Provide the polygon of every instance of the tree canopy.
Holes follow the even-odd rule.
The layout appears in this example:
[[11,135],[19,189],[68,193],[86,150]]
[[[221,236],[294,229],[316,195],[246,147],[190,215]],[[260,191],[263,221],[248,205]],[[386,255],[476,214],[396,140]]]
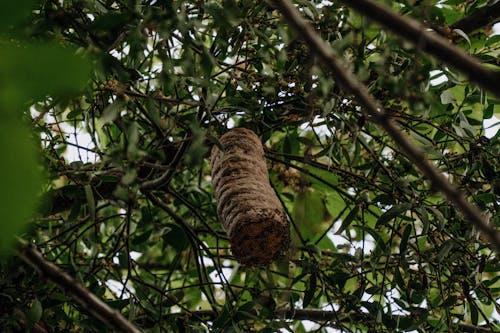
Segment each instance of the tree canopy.
[[[6,332],[234,332],[500,332],[500,210],[500,103],[500,35],[493,32],[493,24],[500,20],[500,2],[484,0],[311,1],[299,0],[254,1],[240,0],[184,1],[152,0],[28,0],[0,13],[0,144],[4,153],[0,167],[0,213],[0,326]],[[226,232],[218,216],[210,167],[210,148],[221,146],[220,136],[238,126],[254,131],[263,144],[271,185],[290,224],[291,247],[274,262],[253,268],[235,261]]]

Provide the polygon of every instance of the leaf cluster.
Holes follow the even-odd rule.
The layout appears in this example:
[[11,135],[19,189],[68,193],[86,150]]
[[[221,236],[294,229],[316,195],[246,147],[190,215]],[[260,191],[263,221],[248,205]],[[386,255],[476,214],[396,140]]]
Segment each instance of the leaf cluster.
[[[70,81],[74,67],[64,71],[42,98],[32,101],[31,112],[26,114],[37,143],[47,176],[37,217],[24,237],[36,243],[44,255],[146,332],[251,331],[331,331],[354,332],[453,331],[473,327],[498,331],[500,284],[498,257],[454,207],[441,197],[381,129],[370,123],[359,104],[332,79],[304,44],[282,20],[271,3],[257,1],[70,0],[65,2],[46,0],[33,12],[23,33],[32,42],[52,41],[76,48],[92,62],[92,76],[79,96],[65,95],[58,85]],[[338,2],[297,1],[297,6],[395,120],[436,166],[500,227],[500,135],[486,133],[485,122],[500,114],[499,102],[457,74]],[[236,125],[254,130],[265,144],[271,182],[291,222],[292,246],[287,256],[265,268],[253,269],[237,265],[229,250],[229,241],[218,219],[210,178],[208,152],[219,136]],[[106,331],[105,326],[47,282],[37,279],[34,271],[13,265],[0,270],[14,275],[1,279],[0,307],[15,307],[26,313],[24,322],[1,316],[6,331],[37,323],[47,331]],[[393,9],[435,27],[445,27],[487,5],[489,1],[393,1]],[[451,40],[490,66],[497,68],[500,40],[486,29],[449,35]],[[313,312],[299,312],[310,309],[323,311],[321,320]]]

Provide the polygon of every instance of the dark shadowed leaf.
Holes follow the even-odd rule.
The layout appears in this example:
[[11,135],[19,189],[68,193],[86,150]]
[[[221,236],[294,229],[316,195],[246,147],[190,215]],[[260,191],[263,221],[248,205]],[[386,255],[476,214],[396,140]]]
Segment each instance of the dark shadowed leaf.
[[22,20],[27,18],[30,14],[32,9],[34,9],[37,2],[36,0],[20,0],[18,1],[9,1],[3,2],[0,12],[0,32],[3,32],[12,26],[17,26]]
[[307,283],[307,288],[304,294],[303,302],[303,306],[306,307],[309,305],[313,298],[315,294],[317,285],[317,276],[315,272],[312,272]]
[[335,233],[338,235],[345,231],[349,226],[357,217],[359,210],[359,206],[354,206],[352,210],[349,213],[342,221],[342,223],[338,230]]
[[163,235],[163,237],[164,241],[178,251],[180,251],[186,248],[189,244],[188,239],[184,231],[181,227],[176,224],[167,224],[166,226],[170,229],[168,232]]
[[380,217],[377,221],[377,226],[383,225],[404,213],[411,208],[411,204],[409,203],[405,203],[397,205],[396,205],[392,207],[382,215]]

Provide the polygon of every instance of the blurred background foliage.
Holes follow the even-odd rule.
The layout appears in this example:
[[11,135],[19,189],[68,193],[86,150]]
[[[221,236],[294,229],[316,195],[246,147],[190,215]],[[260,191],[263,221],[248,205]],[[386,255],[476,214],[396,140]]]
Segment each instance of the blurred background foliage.
[[[174,2],[163,0],[48,0],[33,4],[20,25],[9,20],[0,51],[1,84],[2,109],[17,109],[15,124],[26,124],[31,130],[0,131],[10,165],[2,163],[2,204],[9,203],[10,193],[37,182],[23,179],[40,165],[46,176],[37,214],[23,238],[39,246],[44,255],[146,332],[250,331],[271,332],[403,332],[500,331],[500,279],[498,257],[447,201],[422,177],[384,132],[366,120],[360,106],[338,86],[267,2],[240,0]],[[418,146],[499,228],[500,222],[500,140],[494,128],[488,128],[500,114],[499,102],[456,73],[337,2],[299,0],[297,6]],[[286,257],[267,267],[252,269],[239,266],[230,255],[228,239],[218,220],[210,182],[208,151],[222,133],[237,125],[253,129],[265,143],[271,181],[292,223],[292,247]],[[12,256],[0,260],[0,325],[7,333],[29,328],[47,332],[107,332],[106,328],[54,286]],[[394,10],[448,33],[448,38],[492,68],[499,69],[500,38],[489,25],[473,31],[452,31],[445,28],[495,1],[400,1],[390,2]],[[15,155],[28,136],[34,137],[41,162]],[[13,214],[26,214],[17,198],[2,208],[6,229]],[[311,312],[294,318],[294,310],[318,309],[329,318],[321,321]],[[2,113],[1,129],[11,128],[9,112]],[[37,192],[34,186],[20,189],[19,196]]]
[[0,82],[0,114],[2,118],[0,125],[0,149],[3,153],[0,169],[0,216],[4,217],[0,224],[0,252],[8,251],[13,243],[14,235],[22,231],[35,208],[37,196],[40,192],[42,168],[38,167],[38,156],[35,148],[39,141],[39,135],[33,137],[29,128],[31,117],[27,114],[23,116],[23,112],[33,101],[44,100],[49,96],[67,96],[82,89],[89,77],[90,65],[84,57],[75,54],[75,48],[69,43],[56,42],[49,40],[44,41],[26,37],[19,31],[30,13],[30,9],[35,8],[37,1],[29,0],[5,3],[0,14]]

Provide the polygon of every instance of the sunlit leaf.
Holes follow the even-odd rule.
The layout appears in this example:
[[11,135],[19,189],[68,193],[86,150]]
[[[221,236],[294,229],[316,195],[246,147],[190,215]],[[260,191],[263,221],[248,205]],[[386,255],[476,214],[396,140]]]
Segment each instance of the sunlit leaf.
[[453,32],[454,32],[466,40],[470,48],[471,45],[471,42],[469,38],[465,32],[460,29],[454,29]]

